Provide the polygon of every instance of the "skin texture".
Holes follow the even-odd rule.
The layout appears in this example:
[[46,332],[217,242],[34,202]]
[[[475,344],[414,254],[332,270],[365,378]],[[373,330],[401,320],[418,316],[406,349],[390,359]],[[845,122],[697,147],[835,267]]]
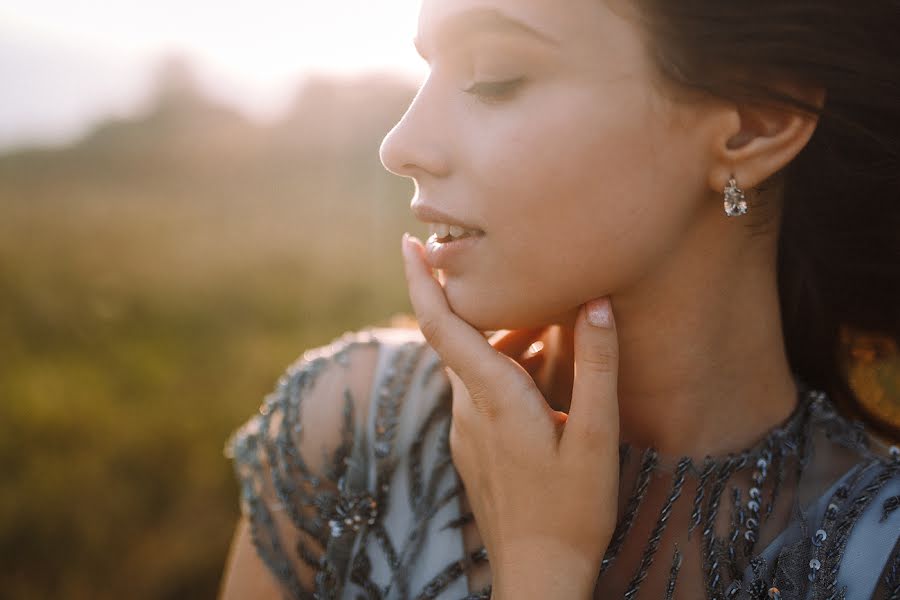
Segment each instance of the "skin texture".
[[[451,447],[490,557],[496,598],[580,598],[589,596],[597,559],[604,552],[617,501],[610,492],[618,486],[613,438],[659,449],[662,454],[701,457],[747,446],[791,411],[797,398],[783,347],[774,264],[781,202],[777,174],[803,148],[816,127],[813,119],[778,111],[733,104],[675,89],[661,80],[647,56],[644,35],[621,0],[423,0],[418,44],[427,56],[432,70],[405,116],[385,139],[380,157],[388,170],[416,181],[415,203],[427,203],[487,232],[477,246],[434,279],[414,242],[404,253],[412,301],[431,344],[441,351],[454,387]],[[245,518],[238,527],[220,598],[279,598],[278,586],[252,546]],[[608,296],[613,306],[615,331],[605,334],[575,321],[583,303]],[[542,41],[465,17],[470,11],[492,11],[531,25],[556,42]],[[722,190],[732,173],[749,195],[751,214],[731,220],[722,213]],[[473,82],[520,78],[525,82],[508,93],[488,96],[467,92]],[[824,92],[781,81],[776,86],[811,103],[824,103]],[[744,227],[748,219],[770,224],[756,233]],[[545,343],[537,355],[525,350],[535,338]],[[574,519],[589,504],[594,520]],[[464,359],[473,355],[487,358],[476,365]],[[772,178],[764,193],[753,188]],[[502,330],[486,341],[482,332]]]
[[[380,153],[386,168],[417,183],[413,203],[430,205],[486,232],[478,242],[434,278],[416,241],[403,242],[410,296],[424,334],[444,360],[453,383],[454,423],[450,443],[489,554],[498,597],[585,597],[592,588],[591,574],[609,539],[602,536],[617,503],[607,493],[617,488],[616,438],[659,449],[664,456],[720,454],[749,445],[790,414],[798,398],[784,350],[776,280],[776,248],[780,209],[777,174],[806,145],[816,126],[815,118],[685,93],[662,82],[648,57],[644,36],[624,4],[594,0],[567,0],[564,11],[556,0],[424,0],[417,44],[432,69],[405,116],[385,139]],[[516,367],[522,353],[492,349],[481,332],[539,328],[552,358],[535,371]],[[615,341],[598,350],[580,317],[582,304],[601,296],[610,298],[615,316]],[[748,193],[753,219],[770,224],[760,231],[746,228],[749,217],[729,218],[723,212],[722,191],[731,174],[746,191],[771,180],[766,192]],[[473,94],[472,82],[521,79],[521,84],[489,96]],[[610,507],[588,528],[594,544],[585,541],[580,505]],[[821,105],[825,93],[777,81],[781,89]],[[540,30],[540,38],[521,33],[522,26],[498,25],[486,11]],[[577,451],[561,452],[568,429],[573,428]],[[558,446],[546,432],[553,423],[562,428]],[[552,578],[546,565],[557,566],[572,577]],[[588,383],[607,368],[606,385]],[[570,422],[561,424],[557,412],[570,413]],[[586,430],[601,438],[588,442]]]
[[[593,0],[569,0],[564,11],[552,0],[424,0],[420,15],[418,42],[432,69],[406,114],[384,140],[380,154],[386,169],[416,181],[414,202],[431,205],[485,231],[484,237],[440,275],[451,310],[479,331],[559,325],[559,339],[570,342],[576,308],[592,298],[610,295],[619,325],[621,354],[619,389],[623,438],[641,445],[655,444],[662,453],[701,456],[743,446],[790,413],[797,398],[783,347],[775,268],[779,206],[777,185],[764,194],[752,189],[778,172],[804,147],[815,127],[814,119],[672,92],[661,83],[647,55],[642,32],[628,16],[627,8]],[[496,11],[539,29],[558,43],[546,43],[510,31],[494,32],[459,20],[483,10]],[[748,193],[752,214],[738,218],[725,217],[721,194],[731,173]],[[485,98],[464,91],[475,81],[522,78],[526,82],[505,96]],[[570,400],[563,385],[547,400],[564,411]],[[770,221],[768,229],[754,232],[745,226],[750,219]],[[788,89],[813,101],[822,100],[820,91]]]
[[516,361],[536,337],[532,330],[519,330],[488,340],[450,310],[441,286],[428,267],[421,244],[404,237],[403,250],[412,303],[426,339],[442,357],[454,391],[449,442],[454,463],[463,481],[494,573],[493,592],[495,598],[590,598],[600,564],[616,524],[618,487],[617,340],[607,298],[597,301],[607,307],[606,327],[590,325],[581,309],[575,325],[574,363],[576,374],[569,413],[551,409],[529,372]]

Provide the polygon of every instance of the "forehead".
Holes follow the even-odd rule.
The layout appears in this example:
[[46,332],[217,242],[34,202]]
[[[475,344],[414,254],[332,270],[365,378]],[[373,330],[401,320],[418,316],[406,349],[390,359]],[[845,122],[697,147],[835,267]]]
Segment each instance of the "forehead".
[[559,18],[565,11],[560,4],[568,4],[568,0],[512,0],[422,0],[419,16],[419,24],[420,28],[436,25],[448,18],[481,10],[494,10],[516,18],[523,19],[536,20],[546,26],[558,25]]
[[509,18],[564,41],[578,41],[583,38],[594,38],[603,32],[597,31],[612,15],[606,6],[606,0],[423,0],[419,14],[418,37],[429,38],[438,33],[449,24],[458,25],[461,21],[464,27],[469,20],[478,21],[477,16],[492,13]]
[[499,20],[506,19],[512,20],[556,40],[562,45],[572,48],[590,49],[595,52],[601,48],[622,50],[622,44],[629,46],[634,33],[633,25],[625,21],[620,10],[612,11],[611,4],[622,4],[617,0],[422,0],[419,16],[417,39],[425,43],[446,36],[453,38],[462,31],[483,28],[488,21],[496,25]]

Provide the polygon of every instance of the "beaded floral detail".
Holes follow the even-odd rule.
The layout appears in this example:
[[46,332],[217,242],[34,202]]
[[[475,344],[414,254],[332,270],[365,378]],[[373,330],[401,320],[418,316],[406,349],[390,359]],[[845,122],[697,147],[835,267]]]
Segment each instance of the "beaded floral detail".
[[333,517],[328,522],[331,529],[331,536],[337,538],[342,536],[349,531],[358,532],[363,525],[374,525],[378,515],[377,502],[368,494],[355,494],[349,497],[341,497],[335,508]]
[[[345,392],[341,440],[320,472],[312,472],[299,449],[304,432],[300,411],[304,394],[329,364],[347,366],[349,353],[361,346],[378,346],[383,342],[365,333],[343,339],[323,352],[306,353],[302,361],[290,369],[254,419],[257,429],[238,432],[229,445],[242,487],[242,507],[250,519],[257,552],[281,583],[286,597],[305,599],[343,598],[489,600],[492,587],[457,596],[448,593],[475,566],[489,561],[484,547],[454,558],[413,586],[416,560],[428,543],[429,523],[465,492],[449,459],[450,398],[448,385],[414,431],[403,432],[403,416],[413,378],[421,385],[441,375],[441,367],[422,341],[402,344],[382,371],[371,397],[368,438],[358,439],[352,396]],[[838,573],[853,527],[877,497],[878,522],[896,525],[900,496],[878,494],[900,475],[900,451],[892,447],[885,458],[872,452],[862,427],[841,418],[825,394],[798,385],[801,398],[793,415],[749,450],[696,463],[686,456],[665,466],[656,450],[620,445],[620,461],[637,454],[640,466],[598,573],[596,597],[603,597],[603,574],[613,568],[645,502],[651,479],[666,471],[672,480],[623,595],[628,600],[639,598],[653,561],[665,560],[665,600],[675,599],[683,569],[684,554],[677,544],[667,556],[659,550],[666,530],[673,525],[674,508],[690,479],[697,486],[684,501],[689,504],[689,521],[678,525],[699,538],[702,580],[707,599],[795,600],[844,598],[847,590],[838,585]],[[810,446],[813,429],[823,430],[834,443],[851,449],[860,459],[857,466],[823,503],[821,518],[774,555],[756,555],[761,526],[772,515],[784,483],[798,480],[811,462]],[[877,598],[900,600],[900,552],[895,551],[886,565]],[[283,511],[291,525],[305,536],[288,546],[273,515],[273,510]],[[299,560],[315,570],[315,589],[302,585],[294,565]],[[459,530],[474,519],[471,512],[438,524],[438,531]],[[409,530],[396,531],[387,527],[392,509],[408,515]],[[730,510],[727,531],[720,535],[715,528],[718,513]],[[397,506],[392,494],[400,482],[410,504]],[[736,473],[749,474],[749,486],[730,484]],[[423,457],[430,445],[437,458],[426,464]],[[273,489],[276,497],[265,499],[264,487]],[[381,577],[376,577],[376,564],[382,565]],[[397,445],[402,437],[409,441],[401,448]]]

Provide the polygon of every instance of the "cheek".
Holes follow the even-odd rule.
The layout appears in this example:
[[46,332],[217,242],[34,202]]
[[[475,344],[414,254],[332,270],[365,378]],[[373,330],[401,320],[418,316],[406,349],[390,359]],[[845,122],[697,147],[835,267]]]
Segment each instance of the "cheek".
[[593,296],[613,292],[641,274],[669,240],[676,226],[678,207],[663,196],[663,186],[667,181],[658,163],[667,139],[657,113],[632,100],[597,102],[604,95],[594,90],[555,95],[506,112],[498,111],[489,129],[475,134],[477,151],[466,168],[473,194],[478,198],[489,230],[488,251],[478,269],[447,282],[447,294],[454,308],[471,316],[473,322],[494,325],[499,317],[505,319],[503,327],[522,326],[565,312]]
[[[593,264],[578,257],[609,255],[609,243],[640,243],[648,213],[665,206],[661,188],[665,178],[660,178],[659,150],[664,140],[655,113],[639,103],[623,101],[598,103],[599,93],[572,93],[554,104],[547,101],[505,134],[499,131],[492,139],[494,161],[490,183],[495,188],[489,218],[505,224],[504,231],[512,263],[532,271],[536,268],[558,270],[561,265],[572,265],[580,269]],[[515,257],[528,257],[527,265]]]

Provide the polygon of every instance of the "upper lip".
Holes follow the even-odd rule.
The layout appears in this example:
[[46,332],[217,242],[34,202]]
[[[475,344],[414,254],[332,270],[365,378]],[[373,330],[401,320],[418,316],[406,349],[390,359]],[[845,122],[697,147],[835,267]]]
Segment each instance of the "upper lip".
[[419,203],[415,203],[411,205],[411,209],[416,218],[425,223],[444,223],[453,226],[461,227],[468,230],[472,230],[482,232],[480,228],[474,225],[466,223],[434,207]]

